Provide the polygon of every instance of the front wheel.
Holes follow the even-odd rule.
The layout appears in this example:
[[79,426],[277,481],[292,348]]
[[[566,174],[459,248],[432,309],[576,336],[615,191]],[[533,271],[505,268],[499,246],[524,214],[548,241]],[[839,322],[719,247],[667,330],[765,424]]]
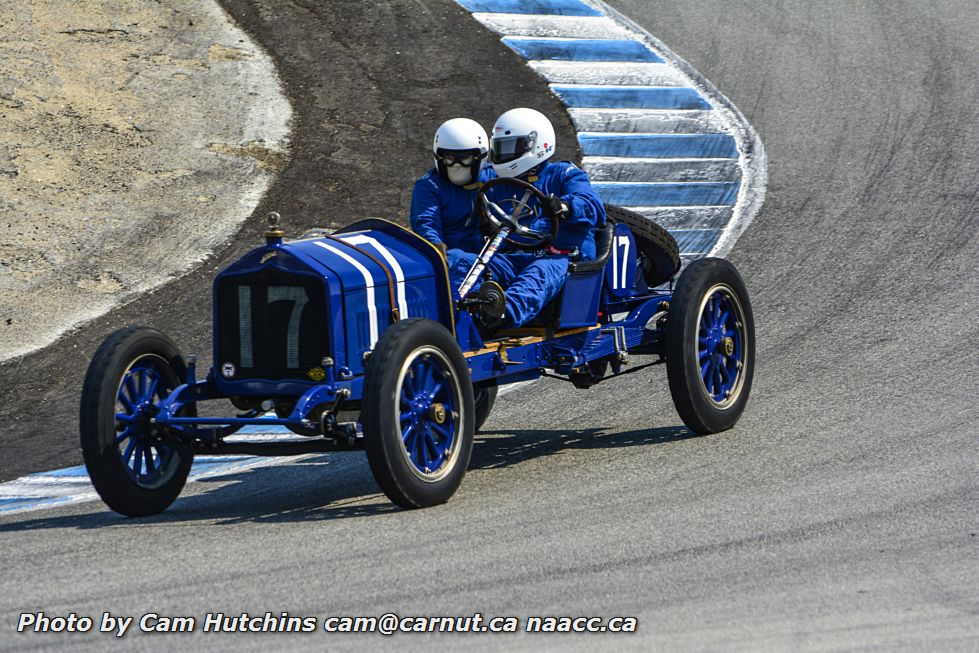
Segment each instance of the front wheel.
[[472,450],[475,425],[474,397],[467,364],[455,339],[440,323],[417,318],[401,320],[384,332],[368,360],[363,393],[363,410],[361,419],[368,462],[378,484],[391,501],[404,508],[430,507],[447,501],[459,487],[466,472]]
[[677,410],[684,423],[697,434],[708,434],[730,429],[739,419],[746,405],[752,382],[755,354],[755,339],[753,315],[745,284],[735,267],[725,259],[703,258],[691,263],[681,274],[671,301],[666,338],[666,357],[669,386]]
[[[165,430],[152,424],[151,419],[159,402],[180,384],[187,368],[176,346],[160,331],[143,327],[130,327],[118,331],[105,340],[94,355],[87,372],[81,394],[80,417],[80,438],[84,461],[94,487],[109,508],[126,516],[135,517],[157,514],[173,503],[185,484],[193,459],[192,450],[168,438]],[[191,407],[180,414],[192,414]]]

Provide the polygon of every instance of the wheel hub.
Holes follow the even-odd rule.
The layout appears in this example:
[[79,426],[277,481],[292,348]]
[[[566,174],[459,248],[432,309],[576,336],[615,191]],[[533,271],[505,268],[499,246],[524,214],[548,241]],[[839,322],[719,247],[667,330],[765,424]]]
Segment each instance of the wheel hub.
[[722,362],[724,358],[731,356],[734,352],[734,342],[732,338],[724,336],[724,330],[723,325],[711,327],[707,333],[707,350],[714,361],[718,363]]
[[429,413],[430,419],[434,420],[438,424],[444,424],[446,419],[447,414],[444,405],[440,403],[435,403],[430,406]]
[[725,337],[717,344],[720,350],[724,356],[732,356],[734,352],[734,343],[733,338],[729,337]]

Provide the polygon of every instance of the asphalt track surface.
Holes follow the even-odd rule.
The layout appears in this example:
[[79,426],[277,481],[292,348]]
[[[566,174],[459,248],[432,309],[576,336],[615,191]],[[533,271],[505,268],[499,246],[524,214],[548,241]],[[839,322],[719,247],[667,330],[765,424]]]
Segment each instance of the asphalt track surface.
[[[768,152],[767,202],[730,255],[747,279],[758,324],[758,365],[749,408],[734,431],[693,438],[676,417],[661,370],[613,379],[588,392],[548,379],[502,396],[474,451],[471,472],[450,504],[425,511],[396,511],[378,493],[361,454],[314,457],[191,486],[170,510],[157,518],[126,521],[96,503],[0,520],[4,565],[0,645],[12,648],[60,646],[64,637],[12,636],[16,613],[27,610],[197,615],[212,611],[313,615],[350,614],[635,615],[640,632],[627,636],[467,636],[440,641],[489,649],[737,650],[778,649],[974,650],[979,640],[978,441],[976,428],[977,308],[979,100],[975,85],[978,9],[970,2],[811,3],[612,2],[690,62],[736,104],[758,131]],[[126,637],[128,647],[419,647],[433,643],[424,636],[309,636]],[[452,9],[431,2],[414,5],[461,22]],[[96,635],[70,640],[97,649],[105,642]],[[400,20],[407,33],[419,18],[408,11]],[[254,31],[262,17],[251,14],[244,26]],[[316,34],[314,15],[300,21]]]

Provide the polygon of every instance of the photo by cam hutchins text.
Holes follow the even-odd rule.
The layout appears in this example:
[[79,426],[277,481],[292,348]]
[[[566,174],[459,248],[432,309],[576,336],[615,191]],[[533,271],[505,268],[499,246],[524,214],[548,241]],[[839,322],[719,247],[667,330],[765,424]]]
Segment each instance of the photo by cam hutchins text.
[[634,617],[527,617],[524,622],[517,616],[487,618],[478,612],[463,617],[402,616],[392,613],[368,617],[335,616],[322,618],[267,612],[263,615],[207,613],[200,618],[188,616],[168,616],[150,612],[137,616],[114,615],[106,611],[98,619],[73,613],[62,616],[49,616],[43,612],[21,613],[17,627],[17,633],[85,633],[93,631],[121,638],[131,632],[154,633],[225,633],[246,632],[279,633],[311,633],[320,628],[327,633],[377,633],[381,634],[439,632],[504,633],[518,632],[522,624],[525,633],[588,632],[631,633],[636,631],[639,621]]
[[148,633],[184,633],[197,631],[200,622],[200,632],[311,632],[317,629],[318,621],[316,617],[299,617],[283,612],[278,615],[268,612],[261,616],[251,616],[246,613],[230,616],[220,613],[207,613],[200,619],[188,616],[167,616],[152,612],[145,613],[137,617],[117,615],[105,611],[98,620],[72,612],[64,616],[49,616],[42,612],[23,613],[19,616],[17,632],[52,633],[85,633],[95,630],[101,633],[111,633],[118,637],[123,637],[132,630]]

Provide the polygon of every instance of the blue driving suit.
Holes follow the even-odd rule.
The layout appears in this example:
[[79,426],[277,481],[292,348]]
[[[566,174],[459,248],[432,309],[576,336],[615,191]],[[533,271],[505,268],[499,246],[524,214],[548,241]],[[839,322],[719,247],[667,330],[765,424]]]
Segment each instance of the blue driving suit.
[[[532,320],[544,306],[559,295],[564,283],[568,267],[570,254],[577,250],[580,260],[593,260],[596,255],[594,229],[605,225],[606,215],[603,203],[593,189],[587,174],[570,162],[545,162],[538,169],[536,177],[531,176],[526,179],[546,195],[555,194],[569,206],[569,214],[559,225],[558,234],[549,248],[540,252],[527,252],[510,249],[495,256],[487,266],[493,278],[506,289],[506,308],[507,326],[519,327]],[[455,257],[450,268],[450,276],[454,288],[458,288],[464,276],[477,258],[476,254],[462,253]],[[500,185],[487,190],[488,198],[507,209],[513,208],[500,202],[509,198],[521,199],[526,192],[513,186]],[[530,227],[544,231],[550,231],[550,218],[540,218]],[[537,207],[536,197],[528,202],[531,207]]]
[[[413,230],[433,244],[444,243],[449,250],[454,249],[478,253],[483,245],[483,238],[480,233],[475,203],[477,184],[461,187],[441,177],[434,167],[416,181],[413,190],[410,212],[410,223]],[[477,183],[487,181],[494,173],[491,164],[484,163],[479,173]]]

